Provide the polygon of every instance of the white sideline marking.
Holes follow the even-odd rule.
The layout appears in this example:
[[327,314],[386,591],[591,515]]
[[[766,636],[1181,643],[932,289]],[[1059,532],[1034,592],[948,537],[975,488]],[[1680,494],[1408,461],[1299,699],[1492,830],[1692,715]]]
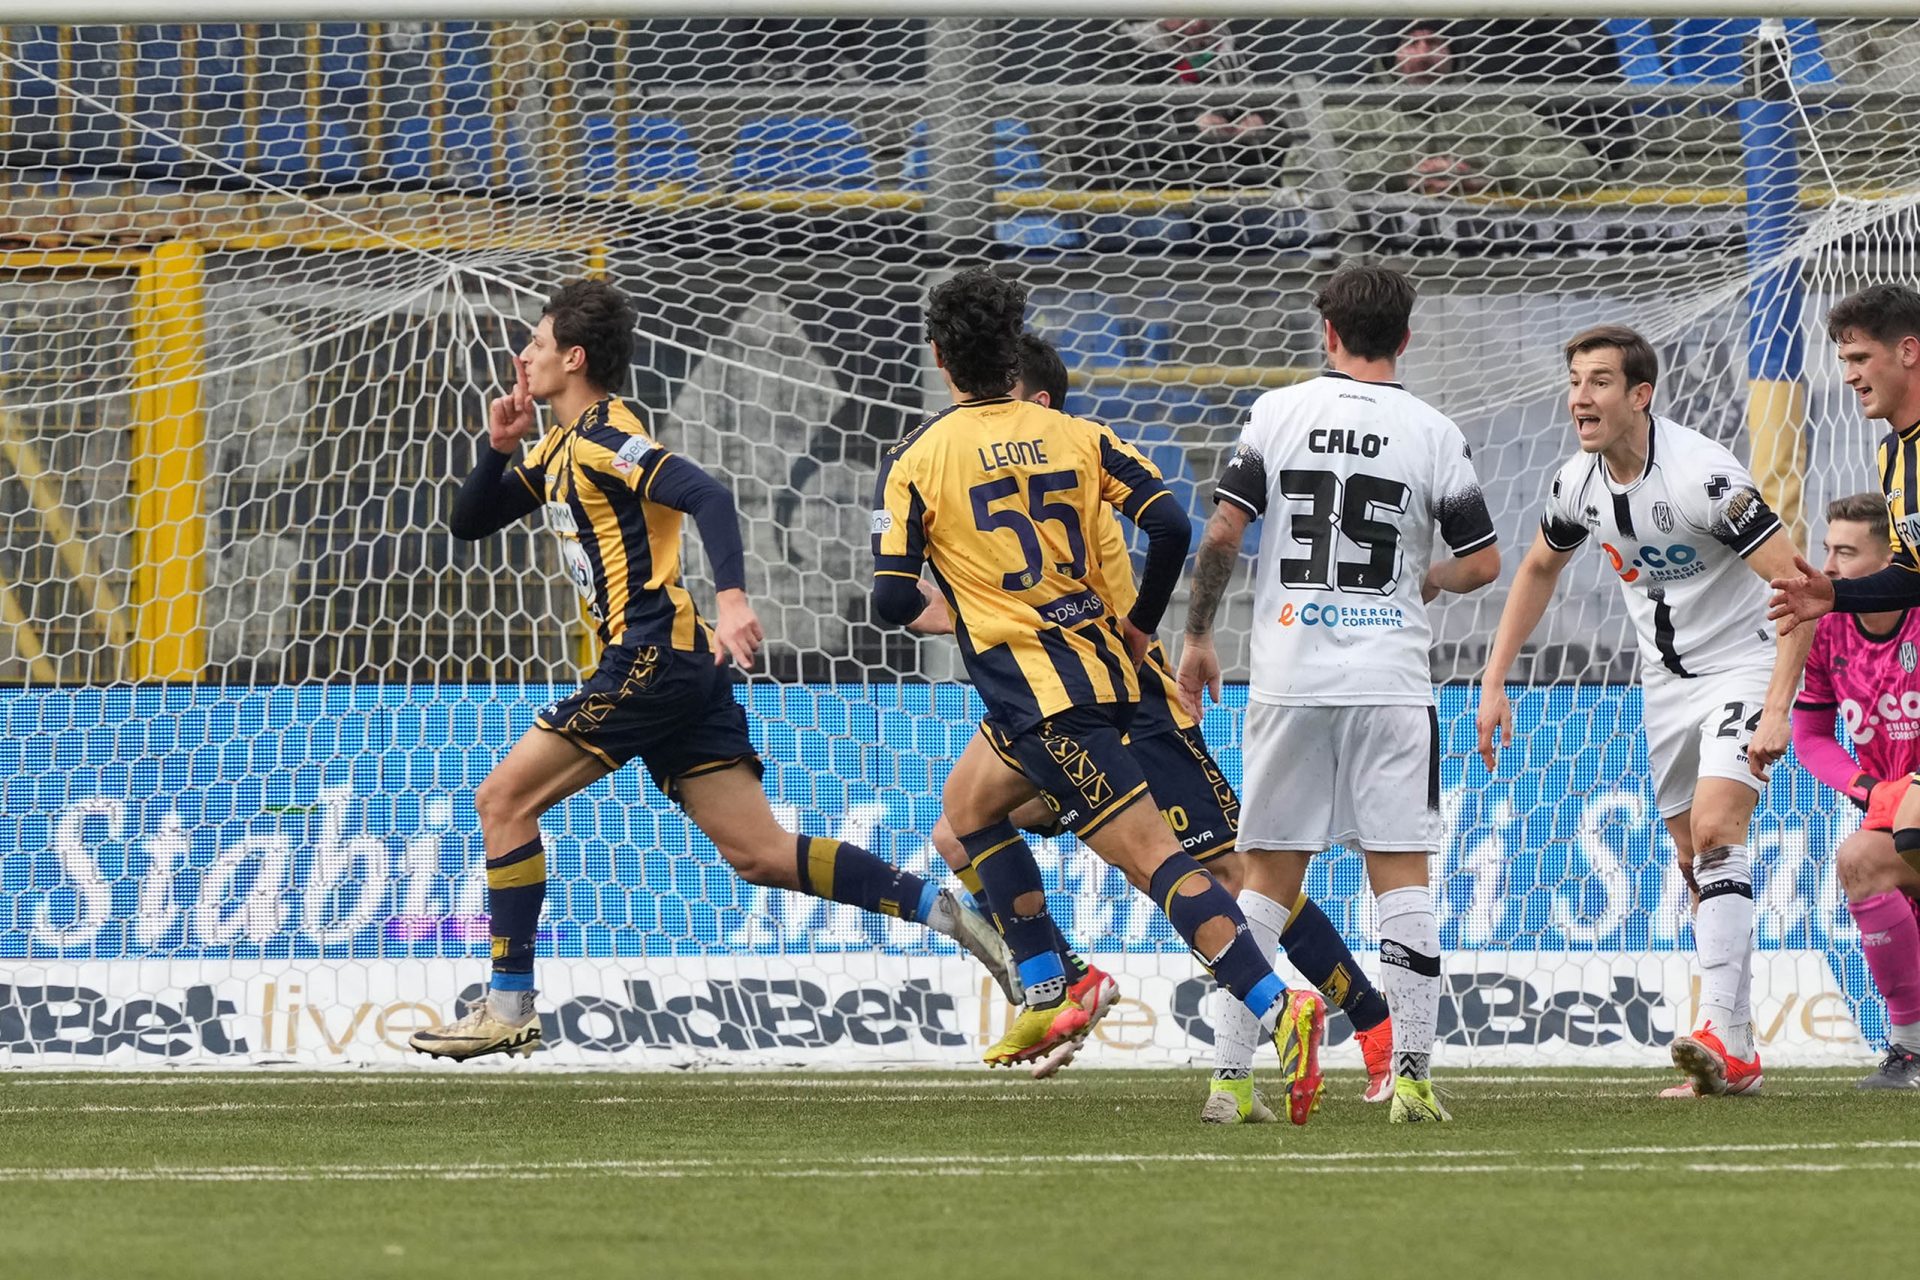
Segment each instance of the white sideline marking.
[[52,1113],[63,1115],[94,1114],[142,1114],[155,1115],[294,1111],[373,1110],[495,1105],[493,1100],[482,1098],[448,1098],[444,1099],[405,1099],[328,1102],[228,1102],[197,1104],[88,1104],[0,1106],[0,1116]]
[[[376,1070],[332,1072],[303,1071],[254,1075],[234,1073],[43,1075],[27,1071],[0,1071],[0,1093],[7,1089],[64,1086],[246,1086],[341,1085],[359,1087],[414,1085],[448,1088],[466,1085],[517,1085],[534,1078],[546,1086],[607,1088],[616,1081],[637,1084],[652,1080],[700,1079],[703,1086],[722,1089],[891,1090],[1011,1089],[1031,1084],[1024,1074],[969,1078],[944,1078],[932,1072],[902,1072],[891,1078],[885,1076],[824,1078],[781,1077],[751,1073],[693,1075],[667,1070],[613,1072],[603,1068],[570,1073],[528,1069],[505,1070],[503,1063],[477,1063],[465,1070],[455,1067],[407,1072]],[[1076,1077],[1066,1077],[1046,1087],[1058,1088]],[[1077,1078],[1094,1081],[1090,1072]]]
[[[412,1085],[442,1088],[464,1085],[509,1086],[534,1078],[546,1086],[606,1088],[616,1080],[637,1085],[648,1080],[698,1079],[705,1088],[733,1090],[773,1089],[827,1092],[846,1090],[881,1091],[1014,1089],[1030,1083],[1019,1075],[952,1075],[970,1070],[962,1064],[933,1070],[873,1068],[872,1073],[825,1076],[779,1075],[754,1071],[616,1070],[486,1062],[434,1069],[344,1068],[332,1071],[262,1067],[252,1074],[237,1068],[231,1071],[90,1073],[58,1068],[59,1074],[31,1069],[0,1069],[0,1089],[63,1086],[140,1086],[144,1087],[337,1085],[356,1086]],[[1649,1067],[1637,1074],[1581,1075],[1558,1074],[1442,1072],[1435,1078],[1438,1086],[1573,1085],[1593,1087],[1647,1086],[1677,1076],[1670,1068]],[[1102,1067],[1061,1076],[1043,1087],[1053,1089],[1107,1081],[1114,1072]],[[1861,1068],[1804,1068],[1785,1073],[1790,1081],[1852,1078]],[[1338,1068],[1327,1072],[1331,1080],[1360,1079],[1359,1069]],[[1162,1070],[1169,1080],[1205,1070],[1203,1063],[1184,1072],[1179,1067]]]
[[[852,1157],[844,1159],[753,1158],[449,1163],[60,1167],[0,1167],[0,1183],[133,1182],[253,1182],[550,1180],[569,1177],[673,1178],[758,1176],[780,1178],[961,1177],[1045,1174],[1066,1166],[1085,1169],[1208,1164],[1308,1168],[1317,1173],[1380,1174],[1508,1174],[1627,1172],[1662,1169],[1715,1174],[1839,1173],[1920,1169],[1920,1161],[1781,1162],[1777,1163],[1689,1162],[1676,1165],[1617,1159],[1539,1163],[1513,1159],[1517,1150],[1438,1150],[1411,1157],[1406,1152],[1270,1153],[1098,1153]],[[1723,1144],[1667,1148],[1632,1147],[1577,1149],[1566,1154],[1612,1157],[1640,1154],[1733,1154],[1764,1151],[1863,1151],[1920,1147],[1920,1141],[1865,1141],[1854,1143]]]

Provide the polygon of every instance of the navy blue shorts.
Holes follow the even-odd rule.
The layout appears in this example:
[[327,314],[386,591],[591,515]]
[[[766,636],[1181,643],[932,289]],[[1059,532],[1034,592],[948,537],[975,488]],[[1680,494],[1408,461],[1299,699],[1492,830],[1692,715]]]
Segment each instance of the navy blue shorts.
[[981,724],[982,735],[1001,758],[1031,781],[1059,816],[1061,827],[1083,838],[1093,833],[1137,799],[1152,799],[1144,772],[1123,739],[1135,705],[1125,703],[1069,708],[1020,733],[1009,737],[988,719]]
[[1178,703],[1178,691],[1167,656],[1156,639],[1137,671],[1141,697],[1129,731],[1130,739],[1136,741],[1173,731],[1193,723],[1192,719]]
[[1169,728],[1144,738],[1136,734],[1129,738],[1128,748],[1151,782],[1154,798],[1185,851],[1202,863],[1235,850],[1240,812],[1239,798],[1213,758],[1198,728]]
[[677,800],[676,782],[745,762],[759,774],[762,765],[750,739],[744,710],[734,696],[730,668],[715,665],[711,654],[684,652],[653,645],[608,648],[596,670],[574,694],[542,710],[535,721],[540,728],[557,733],[614,769],[640,757],[660,790]]

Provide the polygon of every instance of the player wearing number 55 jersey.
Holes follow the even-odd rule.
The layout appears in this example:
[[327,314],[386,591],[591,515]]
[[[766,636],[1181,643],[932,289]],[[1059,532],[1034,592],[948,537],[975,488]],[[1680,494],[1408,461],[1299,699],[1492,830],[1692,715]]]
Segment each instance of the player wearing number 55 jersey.
[[[912,625],[926,609],[919,578],[927,566],[946,601],[965,664],[987,708],[993,752],[963,757],[943,791],[944,809],[1019,966],[1027,1007],[988,1055],[989,1064],[1029,1061],[1083,1030],[1089,1015],[1070,998],[1034,855],[1007,816],[1037,789],[1060,815],[1061,823],[1151,897],[1214,975],[1273,1036],[1293,1079],[1318,1084],[1317,1049],[1325,1018],[1317,994],[1289,995],[1257,948],[1231,895],[1179,844],[1124,737],[1140,699],[1138,670],[1179,576],[1190,538],[1187,521],[1151,465],[1104,426],[1013,397],[1026,297],[1024,288],[982,267],[961,272],[930,291],[926,315],[931,354],[949,385],[954,403],[886,453],[878,478],[873,527],[875,613],[894,624]],[[1145,569],[1127,616],[1117,618],[1094,577],[1090,541],[1111,506],[1149,535]]]
[[1804,666],[1811,630],[1777,642],[1768,626],[1766,580],[1793,569],[1796,550],[1744,467],[1725,447],[1649,411],[1659,368],[1652,347],[1632,329],[1607,324],[1582,332],[1568,342],[1569,406],[1581,450],[1555,474],[1537,537],[1518,570],[1484,672],[1478,723],[1481,750],[1490,770],[1496,766],[1496,733],[1510,741],[1513,723],[1504,678],[1553,595],[1560,573],[1580,544],[1592,541],[1617,575],[1638,640],[1649,760],[1657,803],[1696,901],[1695,938],[1701,974],[1701,1024],[1672,1044],[1673,1061],[1690,1077],[1666,1096],[1754,1092],[1762,1079],[1751,1031],[1750,989],[1753,894],[1747,827],[1770,766],[1788,748],[1790,707]]
[[[1395,382],[1397,359],[1409,341],[1414,289],[1408,278],[1386,268],[1353,265],[1336,272],[1315,297],[1331,367],[1320,379],[1260,396],[1222,479],[1196,568],[1179,682],[1196,703],[1203,685],[1219,696],[1220,667],[1210,637],[1212,619],[1250,520],[1263,518],[1244,744],[1243,811],[1235,856],[1246,915],[1271,933],[1301,889],[1311,857],[1339,842],[1363,850],[1380,913],[1381,983],[1391,1009],[1394,1066],[1393,1121],[1446,1120],[1428,1077],[1441,982],[1438,933],[1426,871],[1438,827],[1439,746],[1429,663],[1426,604],[1439,590],[1472,591],[1493,580],[1500,565],[1495,535],[1459,429]],[[1224,1009],[1216,1045],[1216,1088],[1243,1068],[1243,1038]],[[1436,529],[1451,555],[1430,567]]]

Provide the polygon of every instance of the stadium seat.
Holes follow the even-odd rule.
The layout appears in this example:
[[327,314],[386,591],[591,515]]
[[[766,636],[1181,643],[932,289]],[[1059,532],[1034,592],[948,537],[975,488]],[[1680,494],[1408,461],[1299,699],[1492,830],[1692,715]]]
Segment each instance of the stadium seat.
[[180,44],[180,27],[145,25],[134,28],[132,68],[133,113],[138,123],[156,132],[136,131],[131,149],[131,160],[137,166],[171,166],[184,160],[184,151],[176,140],[183,131],[185,98],[183,91],[184,62]]
[[442,154],[445,168],[440,177],[462,187],[489,187],[505,182],[505,174],[499,172],[491,94],[493,67],[488,35],[479,22],[447,22],[437,75],[441,100]]
[[397,182],[484,188],[505,178],[496,174],[489,80],[491,68],[485,33],[474,23],[446,23],[436,56],[424,45],[388,51],[382,65],[380,87],[372,104],[387,179]]
[[1109,297],[1096,291],[1078,291],[1048,302],[1047,309],[1060,308],[1059,323],[1041,324],[1052,335],[1069,369],[1086,365],[1098,368],[1122,365],[1166,363],[1171,357],[1171,334],[1166,322],[1113,314]]
[[431,118],[425,115],[389,115],[383,120],[385,174],[388,180],[405,183],[425,181],[432,176],[434,164],[434,142]]
[[[65,56],[73,83],[86,94],[113,103],[117,101],[122,88],[121,33],[119,27],[87,26],[64,30]],[[124,161],[121,144],[126,132],[124,123],[109,109],[97,108],[75,97],[60,104],[66,116],[66,133],[57,146],[74,163],[84,166],[109,165]]]
[[[1042,190],[1049,184],[1043,156],[1023,119],[1010,117],[992,121],[991,183],[999,190]],[[1085,238],[1074,217],[1048,212],[1018,212],[997,220],[994,233],[998,243],[1017,249],[1066,250],[1084,248]],[[927,136],[930,129],[924,120],[913,125],[904,167],[906,184],[919,191],[927,188],[931,165]]]
[[303,107],[285,106],[276,108],[263,108],[257,113],[251,113],[238,124],[229,126],[225,132],[228,154],[238,157],[247,154],[247,141],[251,139],[252,151],[248,166],[250,171],[273,179],[297,179],[309,171],[308,146],[310,123]]
[[665,116],[636,116],[626,121],[626,171],[624,182],[618,181],[619,148],[616,117],[610,112],[596,112],[584,118],[586,188],[601,194],[615,190],[646,191],[668,186],[702,187],[701,158],[686,129],[677,119]]
[[873,155],[850,120],[827,116],[774,116],[751,122],[741,128],[729,168],[732,183],[747,190],[827,189],[832,190],[861,190],[873,188],[876,176]]
[[[1624,78],[1630,83],[1649,84],[1718,82],[1731,84],[1744,78],[1746,47],[1758,20],[1687,18],[1673,20],[1664,48],[1651,18],[1608,19],[1605,26],[1614,39]],[[1794,80],[1804,83],[1823,83],[1837,78],[1821,52],[1820,37],[1814,19],[1789,19],[1786,24]]]
[[[991,127],[993,146],[991,161],[993,183],[1001,189],[1043,189],[1049,184],[1043,155],[1024,120],[1008,117],[993,121]],[[915,189],[925,189],[929,178],[931,163],[927,139],[929,127],[925,121],[919,121],[912,127],[904,168],[905,183]]]

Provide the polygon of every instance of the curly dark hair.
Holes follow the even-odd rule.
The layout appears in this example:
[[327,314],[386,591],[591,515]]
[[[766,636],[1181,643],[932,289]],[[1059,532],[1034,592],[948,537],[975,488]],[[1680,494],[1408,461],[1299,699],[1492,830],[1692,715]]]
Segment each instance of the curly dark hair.
[[984,266],[966,269],[930,290],[926,307],[926,335],[938,348],[941,360],[956,388],[970,396],[1002,395],[1010,390],[1019,375],[1019,344],[1027,297],[1025,285],[999,276]]
[[582,279],[564,284],[550,296],[541,314],[552,318],[555,341],[562,350],[576,346],[586,350],[586,376],[596,387],[609,392],[619,392],[626,382],[632,362],[633,332],[638,320],[637,309],[619,289],[604,280]]
[[1030,395],[1042,391],[1049,395],[1049,407],[1064,413],[1069,386],[1069,377],[1061,356],[1052,343],[1031,329],[1020,334],[1018,346],[1019,366],[1018,380]]

